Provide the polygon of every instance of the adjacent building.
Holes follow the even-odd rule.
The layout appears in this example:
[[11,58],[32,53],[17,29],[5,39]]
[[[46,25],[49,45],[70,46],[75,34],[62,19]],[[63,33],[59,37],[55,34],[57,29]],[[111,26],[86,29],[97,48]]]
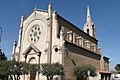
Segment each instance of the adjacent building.
[[[12,59],[16,60],[17,61],[24,61],[28,63],[33,63],[37,64],[46,63],[54,63],[58,62],[62,64],[63,64],[65,71],[65,80],[76,80],[75,76],[73,74],[72,68],[76,65],[84,64],[88,64],[92,65],[96,68],[99,75],[95,78],[93,79],[97,80],[102,78],[108,78],[108,76],[106,77],[104,77],[104,75],[101,78],[101,74],[108,74],[109,76],[109,58],[105,57],[102,56],[100,50],[98,43],[98,41],[96,38],[96,30],[95,25],[91,18],[89,4],[87,7],[87,12],[86,21],[83,27],[83,30],[80,29],[76,26],[67,20],[65,19],[56,12],[52,10],[52,5],[53,4],[49,3],[48,8],[48,10],[34,9],[29,16],[26,17],[24,16],[21,17],[21,23],[19,33],[19,38],[17,43],[15,40],[13,47]],[[46,77],[41,74],[38,74],[38,72],[35,76],[29,75],[21,76],[21,80],[32,80],[33,76],[35,80],[46,80]]]

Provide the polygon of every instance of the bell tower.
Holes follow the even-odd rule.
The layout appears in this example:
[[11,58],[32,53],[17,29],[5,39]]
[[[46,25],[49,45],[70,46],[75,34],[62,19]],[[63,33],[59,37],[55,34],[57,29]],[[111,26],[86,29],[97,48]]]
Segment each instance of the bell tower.
[[90,36],[96,38],[95,26],[93,21],[92,20],[90,12],[90,8],[88,4],[87,9],[86,24],[85,22],[83,29],[85,33],[89,34]]

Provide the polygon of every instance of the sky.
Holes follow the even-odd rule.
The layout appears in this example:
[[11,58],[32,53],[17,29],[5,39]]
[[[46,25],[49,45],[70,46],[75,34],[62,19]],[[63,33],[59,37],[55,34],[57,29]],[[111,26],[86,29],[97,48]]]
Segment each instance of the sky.
[[[97,38],[99,42],[99,46],[102,50],[102,54],[110,58],[110,68],[113,69],[115,65],[120,63],[120,0],[51,0],[52,2],[53,6],[53,10],[54,10],[63,17],[75,25],[79,28],[82,29],[84,24],[86,20],[86,10],[88,3],[90,6],[90,7],[92,19],[94,22],[96,26],[96,30]],[[19,28],[21,15],[25,15],[25,16],[29,15],[31,11],[35,8],[35,4],[36,5],[38,9],[43,9],[47,10],[48,5],[50,1],[50,0],[0,0],[0,25],[2,28],[2,40],[0,44],[0,47],[5,53],[9,60],[10,59],[12,51],[13,42],[18,39]]]

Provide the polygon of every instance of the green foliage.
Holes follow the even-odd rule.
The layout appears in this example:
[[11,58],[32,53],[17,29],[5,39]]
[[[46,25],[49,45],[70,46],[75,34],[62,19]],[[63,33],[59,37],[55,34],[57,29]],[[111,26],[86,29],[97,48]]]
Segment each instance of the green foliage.
[[37,70],[38,72],[38,65],[36,64],[29,64],[29,69],[28,67],[29,71],[30,72],[34,72],[35,74]]
[[4,52],[1,51],[1,48],[0,50],[0,60],[7,60],[7,58],[4,53]]
[[5,61],[1,60],[0,63],[0,75],[3,76],[11,76],[12,79],[10,80],[13,80],[12,76],[13,78],[14,76],[15,80],[19,80],[20,79],[20,75],[27,74],[31,72],[36,72],[37,70],[37,65],[35,64],[29,64],[22,62],[11,61],[3,60]]
[[54,68],[53,72],[54,70],[54,75],[64,75],[64,69],[62,64],[57,63],[53,63]]
[[77,65],[79,66],[75,66],[73,69],[73,71],[76,76],[78,80],[81,79],[82,80],[86,80],[87,76],[88,77],[88,71],[90,71],[90,75],[89,76],[93,76],[92,77],[96,76],[96,71],[95,67],[94,67],[90,65]]
[[0,79],[3,80],[8,80],[7,77],[8,77],[9,69],[9,64],[7,63],[10,63],[6,60],[0,60]]
[[46,76],[48,80],[52,80],[53,76],[58,75],[64,75],[64,69],[62,65],[63,64],[55,63],[51,63],[53,64],[47,63],[43,64],[41,66],[41,73],[45,76]]
[[[0,63],[0,75],[4,76],[8,76],[6,77],[10,76],[11,80],[13,80],[14,77],[14,80],[20,80],[20,75],[28,74],[35,73],[37,72],[35,71],[39,71],[40,72],[47,77],[48,80],[52,80],[53,76],[58,75],[64,75],[64,70],[62,65],[58,63],[48,64],[50,63],[42,64],[40,69],[37,69],[40,67],[36,64],[28,64],[23,62],[9,61],[5,60],[1,60]],[[4,80],[6,79],[1,79]],[[8,80],[7,78],[6,80]]]
[[[7,80],[7,75],[3,75],[3,74],[6,74],[7,72],[9,70],[7,69],[8,65],[6,65],[7,64],[7,61],[6,61],[7,60],[7,57],[5,56],[4,52],[1,51],[1,49],[0,49],[0,64],[1,64],[0,66],[2,67],[0,68],[0,80]],[[6,69],[5,71],[3,70]],[[1,69],[4,68],[4,69]],[[2,65],[2,66],[1,66]]]
[[9,72],[9,68],[8,70],[9,67],[9,63],[8,65],[9,62],[5,60],[6,61],[0,60],[0,75],[5,75]]
[[[6,65],[8,63],[6,61],[7,60],[7,57],[5,55],[4,52],[1,51],[1,49],[0,49],[0,64],[1,64],[0,66],[2,67],[2,68],[0,68],[0,80],[7,80],[7,75],[3,75],[3,74],[6,74],[6,73],[8,69],[7,69],[8,65]],[[6,68],[6,71],[4,71],[4,69]],[[2,68],[4,68],[3,70]],[[1,66],[2,65],[2,66]]]
[[115,70],[119,72],[120,72],[120,64],[118,64],[115,66]]

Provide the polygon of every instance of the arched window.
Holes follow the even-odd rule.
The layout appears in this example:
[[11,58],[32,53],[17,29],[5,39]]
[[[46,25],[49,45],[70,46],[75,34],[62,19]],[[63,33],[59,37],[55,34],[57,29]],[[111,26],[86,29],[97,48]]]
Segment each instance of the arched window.
[[89,34],[89,29],[87,29],[87,34]]
[[33,57],[29,59],[28,63],[32,64],[36,64],[37,63],[35,57]]

